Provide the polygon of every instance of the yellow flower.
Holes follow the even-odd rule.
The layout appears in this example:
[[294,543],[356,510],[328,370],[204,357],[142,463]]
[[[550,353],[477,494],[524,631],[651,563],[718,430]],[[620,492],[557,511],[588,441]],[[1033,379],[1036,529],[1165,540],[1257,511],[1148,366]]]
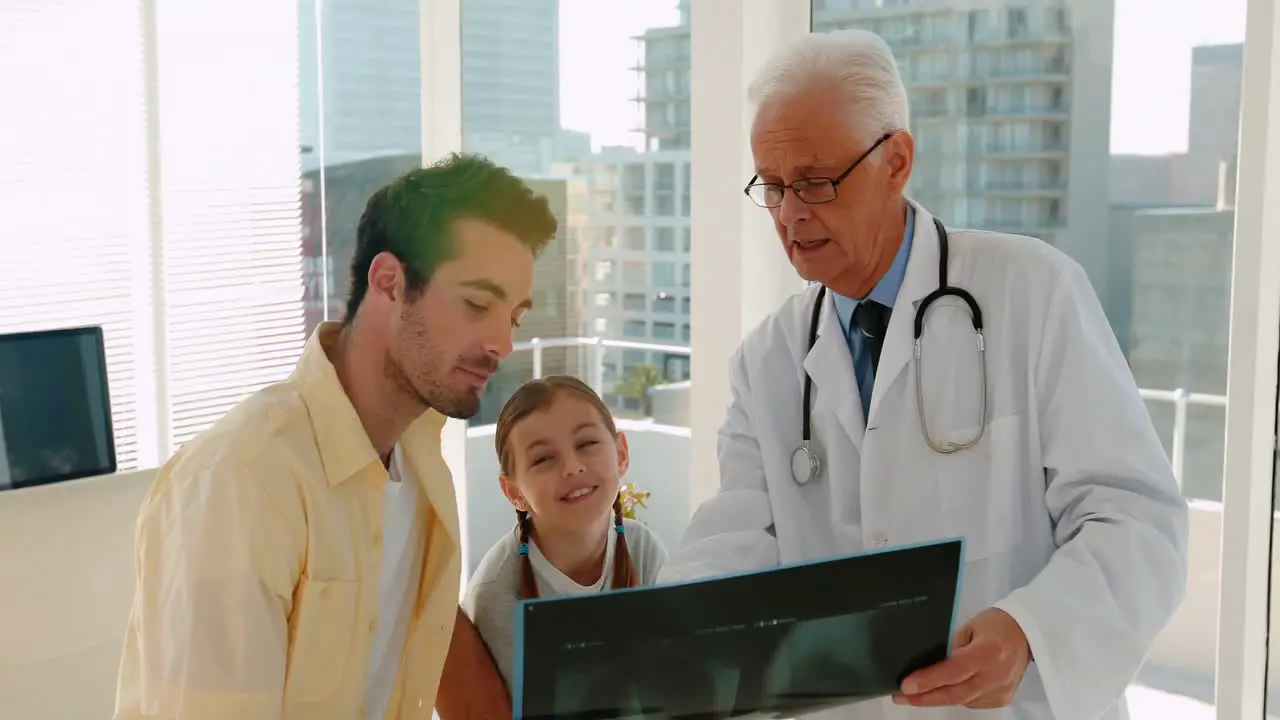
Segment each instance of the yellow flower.
[[637,512],[639,508],[643,508],[647,507],[646,501],[651,495],[651,493],[638,490],[634,484],[630,483],[625,483],[620,489],[620,498],[623,516],[628,519],[637,520],[638,518]]

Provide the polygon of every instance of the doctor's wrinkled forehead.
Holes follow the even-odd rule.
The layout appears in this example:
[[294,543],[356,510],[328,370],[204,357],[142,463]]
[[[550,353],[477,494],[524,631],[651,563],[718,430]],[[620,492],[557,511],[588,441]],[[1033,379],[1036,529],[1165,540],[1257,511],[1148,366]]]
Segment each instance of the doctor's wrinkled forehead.
[[824,110],[833,113],[847,113],[851,130],[860,144],[869,145],[884,133],[909,127],[909,108],[907,94],[891,49],[880,35],[862,29],[849,29],[834,32],[805,34],[784,46],[767,60],[748,88],[747,98],[753,110],[753,127],[763,111],[784,106],[790,101],[815,92],[824,93]]

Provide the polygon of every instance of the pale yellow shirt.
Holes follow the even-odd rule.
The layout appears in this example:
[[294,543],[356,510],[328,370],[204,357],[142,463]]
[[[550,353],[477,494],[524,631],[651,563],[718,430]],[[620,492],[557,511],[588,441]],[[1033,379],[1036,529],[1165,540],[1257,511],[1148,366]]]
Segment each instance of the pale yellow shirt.
[[[378,619],[386,473],[324,351],[337,335],[336,323],[318,327],[291,377],[246,399],[212,427],[187,443],[159,472],[141,510],[136,533],[136,589],[122,657],[114,718],[118,720],[352,720],[361,717],[366,671]],[[399,441],[413,475],[421,485],[426,546],[411,626],[387,719],[430,720],[456,613],[461,572],[457,512],[451,474],[441,454],[440,435],[446,418],[431,410],[412,424]]]

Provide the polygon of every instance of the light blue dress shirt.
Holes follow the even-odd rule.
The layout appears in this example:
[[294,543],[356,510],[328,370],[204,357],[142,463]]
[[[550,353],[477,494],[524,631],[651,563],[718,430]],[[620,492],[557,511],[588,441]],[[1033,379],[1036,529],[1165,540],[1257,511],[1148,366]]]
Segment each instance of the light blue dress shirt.
[[[836,309],[853,361],[853,367],[861,398],[864,422],[868,419],[874,379],[870,349],[853,320],[853,314],[861,300],[849,298],[833,292]],[[892,264],[886,273],[870,292],[867,298],[892,309],[903,281],[913,241],[915,216],[914,209],[908,204],[903,240]]]

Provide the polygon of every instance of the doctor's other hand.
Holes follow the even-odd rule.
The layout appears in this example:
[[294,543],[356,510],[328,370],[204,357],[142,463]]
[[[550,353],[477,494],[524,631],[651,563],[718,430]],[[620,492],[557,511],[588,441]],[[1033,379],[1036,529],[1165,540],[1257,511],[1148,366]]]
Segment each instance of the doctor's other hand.
[[919,707],[962,706],[972,709],[994,709],[1010,704],[1031,660],[1031,654],[1027,638],[1014,618],[998,608],[988,608],[960,628],[954,639],[952,652],[947,659],[911,674],[902,682],[901,691],[893,696],[894,703]]

